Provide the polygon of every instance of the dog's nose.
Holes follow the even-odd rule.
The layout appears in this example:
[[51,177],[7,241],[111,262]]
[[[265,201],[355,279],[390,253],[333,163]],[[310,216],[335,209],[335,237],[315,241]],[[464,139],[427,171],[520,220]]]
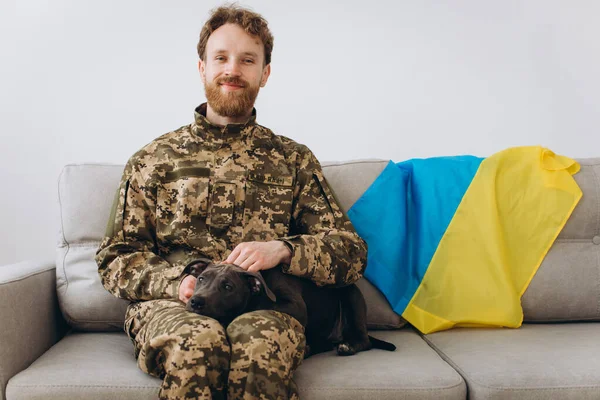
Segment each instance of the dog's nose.
[[201,297],[192,297],[190,300],[191,306],[196,309],[202,309],[205,304],[205,299]]

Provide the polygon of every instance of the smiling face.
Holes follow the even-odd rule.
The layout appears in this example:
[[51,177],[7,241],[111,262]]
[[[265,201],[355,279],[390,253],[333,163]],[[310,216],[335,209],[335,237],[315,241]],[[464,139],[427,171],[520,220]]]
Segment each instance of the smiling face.
[[208,103],[207,118],[218,123],[242,122],[250,116],[259,91],[266,83],[270,74],[270,64],[265,66],[264,46],[260,39],[247,33],[237,24],[228,23],[215,30],[208,39],[204,59],[199,61],[199,68]]

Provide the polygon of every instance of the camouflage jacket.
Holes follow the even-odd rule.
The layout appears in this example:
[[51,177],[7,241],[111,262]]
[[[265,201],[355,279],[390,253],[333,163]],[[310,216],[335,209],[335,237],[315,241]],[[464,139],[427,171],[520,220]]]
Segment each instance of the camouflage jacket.
[[247,124],[213,125],[205,117],[206,103],[196,109],[195,122],[157,138],[132,156],[127,163],[115,199],[105,236],[96,254],[100,277],[105,288],[115,296],[133,301],[166,298],[178,298],[179,283],[185,274],[185,265],[200,256],[215,260],[224,260],[239,242],[283,240],[292,251],[291,264],[283,266],[284,272],[311,279],[319,285],[345,285],[357,281],[362,275],[366,262],[366,244],[356,233],[349,220],[340,208],[323,176],[320,164],[308,148],[255,123],[255,111]]

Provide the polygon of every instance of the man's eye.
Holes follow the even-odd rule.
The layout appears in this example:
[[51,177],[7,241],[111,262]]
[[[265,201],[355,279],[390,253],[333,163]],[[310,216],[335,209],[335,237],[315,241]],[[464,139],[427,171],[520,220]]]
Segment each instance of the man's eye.
[[225,59],[225,57],[221,56],[217,56],[215,59],[215,60],[220,61],[226,60]]
[[250,64],[254,62],[252,59],[248,59],[244,60],[246,63]]

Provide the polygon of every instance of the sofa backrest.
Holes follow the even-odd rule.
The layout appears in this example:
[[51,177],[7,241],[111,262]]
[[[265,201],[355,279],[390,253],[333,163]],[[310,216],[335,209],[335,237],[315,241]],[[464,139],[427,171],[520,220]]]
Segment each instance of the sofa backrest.
[[582,168],[574,177],[583,193],[583,196],[536,273],[522,299],[525,321],[538,322],[600,320],[600,158],[577,159]]
[[98,270],[94,257],[105,232],[113,199],[125,166],[119,165],[89,164],[66,165],[58,179],[59,192],[60,224],[56,257],[57,291],[60,307],[67,322],[74,328],[80,330],[122,330],[126,308],[129,303],[115,297],[105,290],[100,281]]
[[[123,165],[91,164],[66,165],[59,178],[60,230],[57,251],[57,291],[62,312],[73,328],[80,330],[121,330],[128,302],[116,298],[104,290],[100,282],[94,257],[97,249],[104,235],[113,199],[123,171]],[[522,299],[526,321],[600,320],[600,201],[600,159],[579,160],[582,168],[575,178],[584,193],[581,201],[542,264]],[[361,160],[333,163],[323,163],[324,174],[344,210],[348,210],[387,165],[387,160]],[[394,313],[381,293],[363,278],[358,284],[365,297],[369,311],[368,324],[371,329],[390,329],[402,327],[405,322]]]
[[[113,199],[123,171],[124,165],[90,164],[65,165],[59,179],[60,228],[57,252],[57,287],[59,303],[66,320],[76,329],[101,331],[122,329],[127,301],[115,298],[104,289],[100,282],[94,257],[105,232]],[[345,211],[358,199],[371,183],[386,166],[387,161],[377,160],[365,160],[339,163],[324,163],[323,171]],[[364,278],[357,283],[365,297],[368,309],[368,326],[372,329],[393,329],[402,327],[405,323],[403,319],[394,313],[382,294]]]

